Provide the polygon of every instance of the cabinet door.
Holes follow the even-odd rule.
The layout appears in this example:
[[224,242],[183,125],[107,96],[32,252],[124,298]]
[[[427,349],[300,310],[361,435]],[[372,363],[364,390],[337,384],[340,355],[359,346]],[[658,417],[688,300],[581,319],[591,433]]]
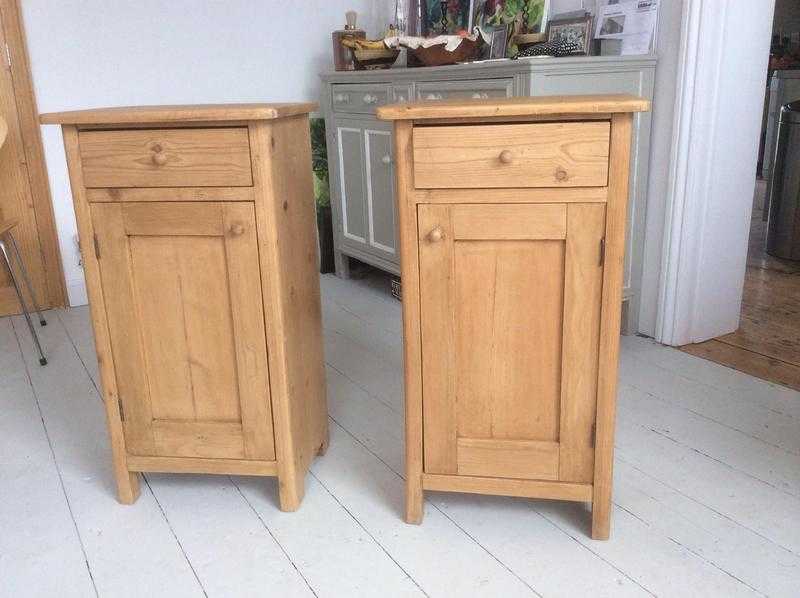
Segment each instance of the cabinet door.
[[366,191],[364,183],[364,149],[363,132],[362,128],[339,126],[337,130],[341,203],[342,232],[346,241],[355,242],[356,245],[366,245],[367,229]]
[[369,235],[369,245],[388,259],[396,261],[396,237],[392,140],[390,130],[365,129],[366,176]]
[[418,216],[423,387],[424,470],[429,473],[584,482],[591,482],[594,457],[593,430],[595,419],[602,278],[601,249],[605,219],[604,204],[539,204],[535,205],[419,205]]
[[264,320],[253,204],[240,202],[210,203],[93,203],[91,208],[115,369],[122,408],[127,452],[135,455],[275,460]]

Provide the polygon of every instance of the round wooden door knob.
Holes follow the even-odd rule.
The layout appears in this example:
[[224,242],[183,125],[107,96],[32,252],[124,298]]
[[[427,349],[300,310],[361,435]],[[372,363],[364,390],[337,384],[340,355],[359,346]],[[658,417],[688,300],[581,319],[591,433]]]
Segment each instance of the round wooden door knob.
[[237,223],[231,226],[229,231],[232,236],[238,236],[242,235],[245,231],[245,227],[241,224]]
[[436,227],[428,234],[428,238],[430,242],[437,242],[441,241],[444,237],[444,232],[441,227]]
[[511,164],[513,161],[513,154],[508,150],[503,150],[499,155],[499,161],[503,164]]
[[568,175],[567,171],[560,167],[559,166],[556,170],[555,175],[556,180],[560,182],[566,181],[568,177]]
[[167,154],[159,150],[152,154],[152,159],[153,163],[158,166],[163,166],[167,161]]

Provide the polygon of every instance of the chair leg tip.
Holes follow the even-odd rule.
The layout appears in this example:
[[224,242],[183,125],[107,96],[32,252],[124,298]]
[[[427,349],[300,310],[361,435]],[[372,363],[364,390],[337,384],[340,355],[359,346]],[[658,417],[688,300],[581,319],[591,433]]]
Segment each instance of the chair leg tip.
[[40,358],[39,363],[43,366],[47,365],[47,363],[48,363],[46,358]]

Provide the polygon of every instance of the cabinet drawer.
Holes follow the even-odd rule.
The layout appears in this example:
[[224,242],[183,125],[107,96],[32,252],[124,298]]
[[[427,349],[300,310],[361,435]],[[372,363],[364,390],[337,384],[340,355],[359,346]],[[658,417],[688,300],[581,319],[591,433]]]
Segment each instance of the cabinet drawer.
[[492,188],[515,187],[574,187],[607,186],[610,122],[565,122],[561,123],[542,123],[415,127],[413,135],[414,179],[416,188]]
[[335,112],[372,114],[378,106],[391,103],[391,99],[388,85],[359,84],[357,85],[333,85],[331,95],[332,106]]
[[467,81],[456,81],[422,82],[416,84],[416,99],[424,101],[433,101],[451,99],[482,99],[511,97],[513,93],[513,78],[494,79]]
[[247,128],[233,128],[109,130],[101,131],[83,131],[78,134],[84,183],[87,188],[120,187],[214,187],[252,186],[249,139]]

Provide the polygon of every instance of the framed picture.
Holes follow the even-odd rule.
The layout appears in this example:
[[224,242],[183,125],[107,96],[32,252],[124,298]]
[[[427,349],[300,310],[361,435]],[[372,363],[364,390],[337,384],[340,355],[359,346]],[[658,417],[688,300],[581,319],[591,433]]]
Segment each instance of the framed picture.
[[472,27],[477,26],[487,30],[498,26],[508,24],[512,25],[512,34],[541,33],[545,31],[549,12],[550,0],[472,0]]
[[511,26],[507,24],[506,25],[502,25],[491,30],[491,37],[489,53],[489,59],[498,59],[505,58]]
[[593,19],[591,15],[581,17],[558,20],[551,20],[548,24],[548,42],[572,46],[571,54],[582,55],[589,55],[591,48],[591,44],[593,33]]
[[428,37],[444,34],[456,34],[460,31],[469,31],[471,24],[471,13],[473,0],[417,0],[421,3],[422,30],[423,34]]

